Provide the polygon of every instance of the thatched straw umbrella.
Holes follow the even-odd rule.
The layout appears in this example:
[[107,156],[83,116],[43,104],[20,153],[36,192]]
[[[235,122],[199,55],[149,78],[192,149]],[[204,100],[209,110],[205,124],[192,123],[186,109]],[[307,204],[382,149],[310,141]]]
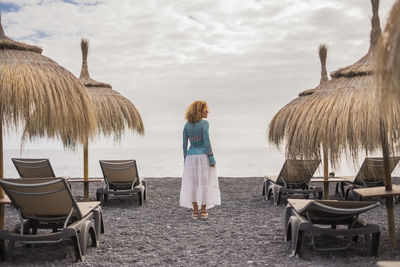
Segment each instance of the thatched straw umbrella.
[[[380,110],[384,115],[383,126],[389,133],[389,142],[392,148],[396,148],[399,149],[400,139],[400,112],[399,114],[400,106],[400,0],[398,0],[393,6],[385,28],[384,34],[379,46],[377,64],[378,62],[377,70],[378,98],[378,102]],[[385,191],[392,191],[392,186],[390,176],[390,170],[385,169],[385,173],[387,184],[385,180]],[[388,148],[384,146],[386,154],[389,154]],[[394,219],[390,218],[392,221],[394,227]],[[389,232],[391,233],[390,224],[389,226]],[[390,217],[395,216],[390,213]],[[392,232],[395,233],[393,229]]]
[[[279,146],[284,139],[296,134],[296,132],[292,132],[293,128],[288,128],[288,123],[292,120],[296,120],[301,109],[303,104],[309,96],[319,89],[322,84],[328,81],[328,77],[326,67],[327,50],[327,46],[323,44],[324,45],[320,45],[318,52],[321,64],[321,75],[320,84],[318,87],[301,92],[298,97],[287,104],[274,116],[269,125],[269,132],[268,136],[269,142],[273,143],[278,146]],[[323,145],[324,175],[324,179],[328,180],[328,157]],[[329,195],[329,185],[327,181],[324,185],[324,197],[327,199]],[[291,153],[288,151],[286,151],[287,157],[298,157],[302,158],[303,156],[298,153]],[[319,146],[315,146],[315,153],[310,157],[315,158],[319,158]]]
[[[302,107],[301,112],[297,117],[298,123],[294,120],[290,121],[288,126],[297,130],[297,134],[288,138],[288,152],[301,151],[306,154],[314,153],[310,149],[321,143],[326,143],[330,150],[331,161],[333,164],[337,163],[342,153],[348,149],[356,159],[360,147],[365,146],[366,150],[370,152],[375,150],[380,142],[380,134],[377,130],[380,126],[380,118],[375,109],[376,80],[374,75],[376,58],[377,43],[381,33],[379,22],[378,12],[379,0],[372,0],[373,4],[372,31],[371,29],[370,47],[368,53],[354,64],[331,73],[332,79],[326,83],[317,91],[311,96],[307,100]],[[299,116],[306,119],[300,123]]]
[[[29,137],[38,136],[59,137],[65,145],[72,145],[78,143],[83,143],[94,130],[95,124],[95,115],[91,108],[92,104],[82,83],[68,71],[49,58],[41,55],[42,49],[38,47],[14,41],[5,35],[1,23],[0,16],[0,178],[4,178],[3,161],[3,148],[2,139],[3,126],[17,128],[20,124],[25,122],[25,134]],[[0,228],[4,228],[4,213],[0,212]],[[0,189],[0,197],[3,197],[3,193]]]
[[[379,0],[371,0],[373,13],[371,22],[372,26],[370,38],[370,47],[368,53],[354,64],[331,73],[332,79],[321,86],[321,88],[308,98],[297,121],[293,120],[287,124],[295,129],[297,134],[289,137],[286,147],[291,154],[298,150],[304,155],[311,155],[314,147],[322,143],[329,149],[332,164],[336,164],[342,154],[348,151],[356,161],[359,150],[363,149],[367,154],[379,148],[382,149],[385,165],[385,187],[391,190],[391,179],[389,167],[389,157],[388,136],[385,122],[376,104],[377,81],[375,76],[377,47],[378,41],[381,35],[380,23],[378,14]],[[387,198],[386,203],[388,214],[389,235],[392,245],[396,243],[393,198]],[[400,114],[400,110],[396,111]]]
[[[121,136],[125,129],[129,129],[143,135],[144,133],[144,126],[140,114],[133,104],[126,98],[116,91],[112,89],[111,85],[96,81],[90,78],[87,62],[88,48],[88,40],[81,40],[82,58],[82,67],[80,77],[79,79],[83,82],[94,104],[97,117],[97,133],[105,135],[114,135],[114,140],[119,141]],[[84,180],[88,181],[88,140],[84,144]],[[88,187],[88,183],[84,183],[84,196],[85,200],[89,200]]]
[[[400,114],[397,112],[400,104],[400,1],[398,0],[393,6],[386,24],[384,34],[382,40],[380,43],[378,54],[378,70],[377,74],[378,84],[378,93],[380,101],[381,101],[380,106],[385,116],[386,123],[389,131],[391,134],[391,139],[393,147],[399,148],[400,140]],[[388,105],[388,101],[392,102]]]

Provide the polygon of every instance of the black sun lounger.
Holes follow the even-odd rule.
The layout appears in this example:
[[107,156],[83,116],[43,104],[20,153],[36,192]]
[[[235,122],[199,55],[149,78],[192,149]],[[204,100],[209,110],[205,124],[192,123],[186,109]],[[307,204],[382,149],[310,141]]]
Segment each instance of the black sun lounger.
[[[0,257],[7,259],[11,257],[16,240],[28,244],[53,243],[58,243],[67,240],[71,240],[75,251],[76,260],[84,260],[86,252],[86,246],[89,236],[93,247],[99,244],[100,233],[104,233],[104,229],[100,202],[96,201],[90,202],[76,202],[65,179],[63,178],[31,178],[29,179],[10,179],[0,180],[0,185],[9,197],[13,205],[18,210],[20,222],[20,227],[19,231],[15,232],[7,230],[0,230]],[[8,246],[6,246],[6,240],[8,240]]]
[[125,195],[138,194],[139,200],[139,205],[143,205],[143,201],[147,199],[147,191],[146,182],[142,179],[139,178],[137,166],[135,160],[100,160],[101,168],[104,176],[105,186],[97,189],[96,197],[98,201],[102,201],[104,196],[104,201],[108,201],[110,194],[117,195]]
[[320,160],[295,160],[287,159],[284,164],[279,175],[277,176],[265,176],[263,188],[263,194],[267,200],[273,197],[275,205],[279,204],[282,194],[288,197],[301,197],[308,198],[312,195],[316,198],[322,198],[322,188],[318,187],[314,187],[310,185],[310,180],[318,167],[320,163]]
[[[366,243],[368,255],[376,256],[379,244],[380,233],[379,226],[374,224],[369,224],[358,218],[359,214],[379,206],[379,202],[342,201],[334,200],[317,200],[289,199],[285,212],[284,221],[285,238],[287,241],[291,240],[293,256],[299,253],[303,240],[304,234],[307,233],[311,235],[312,246],[319,251],[324,251],[341,250],[349,248],[353,242],[358,240],[358,235],[363,235]],[[317,243],[316,236],[329,236],[337,238],[341,237],[341,246],[329,244],[324,247]]]
[[[341,183],[342,188],[342,192],[345,192],[344,198],[347,199],[349,198],[349,192],[352,192],[353,200],[359,200],[359,195],[354,193],[354,189],[371,187],[384,186],[384,165],[382,157],[370,157],[365,159],[360,168],[356,176],[346,176],[342,177],[349,181]],[[391,157],[389,160],[390,172],[392,172],[398,163],[400,158],[400,157]]]

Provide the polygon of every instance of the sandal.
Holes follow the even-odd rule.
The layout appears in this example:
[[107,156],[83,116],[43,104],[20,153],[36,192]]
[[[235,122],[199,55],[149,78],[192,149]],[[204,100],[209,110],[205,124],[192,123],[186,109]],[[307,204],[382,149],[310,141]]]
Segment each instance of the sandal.
[[201,218],[204,219],[208,219],[208,212],[201,212]]
[[196,220],[197,218],[198,220],[199,214],[198,212],[197,212],[193,212],[191,215],[192,218]]

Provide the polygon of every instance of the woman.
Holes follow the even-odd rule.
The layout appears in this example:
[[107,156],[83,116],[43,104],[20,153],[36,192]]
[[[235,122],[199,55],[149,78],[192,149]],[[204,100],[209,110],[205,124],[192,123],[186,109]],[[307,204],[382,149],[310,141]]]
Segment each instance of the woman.
[[[200,216],[204,219],[208,218],[207,208],[211,208],[221,203],[220,194],[216,169],[216,162],[213,155],[209,137],[209,124],[207,120],[209,110],[206,101],[195,101],[187,109],[185,117],[187,121],[183,131],[183,152],[185,161],[180,196],[180,206],[189,208],[193,208],[192,218],[197,219],[199,216],[199,206],[201,206]],[[190,139],[190,146],[189,150],[187,149],[188,143]]]

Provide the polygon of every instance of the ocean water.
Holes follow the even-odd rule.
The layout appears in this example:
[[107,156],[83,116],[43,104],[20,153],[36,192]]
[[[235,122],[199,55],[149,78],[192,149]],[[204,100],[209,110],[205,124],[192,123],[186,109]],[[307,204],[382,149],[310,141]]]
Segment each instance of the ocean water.
[[[138,166],[140,177],[181,177],[183,168],[183,158],[181,148],[172,149],[162,148],[153,149],[147,148],[130,149],[117,148],[113,149],[89,149],[89,177],[102,177],[99,160],[124,159],[136,159]],[[217,168],[218,176],[223,177],[262,177],[265,175],[277,175],[279,172],[284,162],[284,152],[278,150],[273,147],[249,147],[247,148],[214,148],[214,152],[217,163]],[[81,150],[71,151],[59,149],[25,149],[22,151],[16,150],[4,150],[4,167],[5,177],[10,178],[18,177],[18,174],[11,160],[12,157],[45,158],[49,158],[56,176],[83,177],[83,153]],[[339,169],[335,169],[336,175],[355,175],[359,167],[354,165],[352,160],[343,159]],[[321,176],[323,171],[321,166],[314,175]],[[399,167],[397,166],[393,174],[399,176]]]
[[[145,177],[181,177],[183,169],[183,158],[181,148],[171,149],[164,148],[150,149],[129,149],[117,148],[115,149],[93,149],[89,150],[89,177],[102,177],[99,160],[110,159],[135,159],[137,162],[140,176]],[[217,163],[218,176],[231,177],[240,177],[263,176],[267,173],[274,173],[278,171],[283,160],[283,155],[281,152],[266,148],[214,148],[214,152]],[[11,160],[14,157],[43,158],[49,158],[55,173],[58,176],[83,177],[83,152],[80,150],[72,151],[57,149],[25,149],[21,152],[20,150],[4,150],[5,177],[18,177],[18,174]]]

